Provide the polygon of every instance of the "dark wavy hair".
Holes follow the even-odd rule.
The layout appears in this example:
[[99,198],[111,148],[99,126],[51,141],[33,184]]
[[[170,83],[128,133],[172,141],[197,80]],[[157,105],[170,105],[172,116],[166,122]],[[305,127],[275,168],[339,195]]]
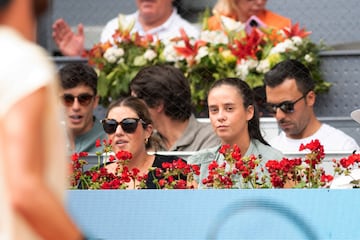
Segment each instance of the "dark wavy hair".
[[84,85],[90,87],[93,91],[96,96],[97,92],[97,89],[98,77],[95,71],[90,65],[83,63],[69,63],[65,65],[59,70],[61,88],[66,89],[74,88],[80,85]]
[[249,106],[253,106],[254,110],[254,114],[252,118],[252,119],[249,120],[248,125],[248,131],[251,139],[256,139],[266,145],[269,145],[265,140],[262,135],[260,129],[259,111],[257,105],[255,101],[255,95],[253,91],[246,82],[238,78],[224,78],[214,82],[209,91],[209,93],[210,93],[212,89],[218,87],[222,85],[228,85],[233,87],[236,88],[243,101],[243,105],[246,110]]
[[190,118],[192,111],[191,95],[190,86],[182,71],[170,65],[152,65],[141,69],[130,83],[130,90],[135,93],[136,96],[144,100],[147,105],[151,108],[155,107],[162,103],[164,104],[164,113],[172,119],[184,121]]

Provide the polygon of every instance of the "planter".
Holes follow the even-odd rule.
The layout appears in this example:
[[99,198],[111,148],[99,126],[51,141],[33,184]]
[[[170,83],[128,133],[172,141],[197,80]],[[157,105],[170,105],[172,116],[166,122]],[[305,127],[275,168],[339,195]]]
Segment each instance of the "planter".
[[263,190],[172,190],[168,191],[156,190],[130,190],[126,191],[116,190],[91,191],[83,190],[76,190],[68,191],[69,195],[68,210],[80,227],[95,238],[108,239],[250,239],[360,239],[358,224],[360,191],[356,190],[298,189],[265,189]]

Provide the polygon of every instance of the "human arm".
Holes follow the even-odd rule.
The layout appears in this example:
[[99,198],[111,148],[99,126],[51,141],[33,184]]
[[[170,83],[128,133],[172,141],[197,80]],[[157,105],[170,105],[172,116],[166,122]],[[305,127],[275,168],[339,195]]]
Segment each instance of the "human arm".
[[5,171],[6,186],[8,188],[11,206],[32,228],[34,231],[44,239],[82,239],[81,233],[67,214],[60,200],[55,195],[46,183],[45,176],[45,150],[42,146],[46,146],[43,136],[44,115],[46,106],[45,96],[47,89],[41,88],[21,100],[15,104],[2,120],[1,129],[2,139],[6,139],[3,143],[4,155],[3,163]]
[[81,56],[81,55],[84,51],[84,40],[85,42],[84,28],[82,24],[78,24],[78,33],[74,33],[71,29],[69,25],[62,19],[57,19],[52,26],[53,32],[52,31],[52,36],[56,44],[63,55],[68,56]]

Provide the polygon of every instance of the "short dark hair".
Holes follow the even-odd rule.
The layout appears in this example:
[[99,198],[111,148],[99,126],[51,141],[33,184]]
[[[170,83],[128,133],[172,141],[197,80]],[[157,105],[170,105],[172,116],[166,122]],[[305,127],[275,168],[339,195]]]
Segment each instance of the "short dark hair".
[[252,119],[249,120],[248,125],[248,131],[251,139],[256,139],[266,145],[269,145],[266,141],[262,136],[260,129],[259,111],[255,100],[255,96],[254,92],[246,82],[239,78],[224,78],[214,82],[209,91],[209,93],[210,93],[212,89],[225,85],[231,86],[235,88],[241,97],[242,99],[244,108],[246,109],[250,106],[253,106],[254,110],[254,114],[252,118]]
[[173,119],[184,121],[190,118],[192,112],[191,95],[190,86],[182,71],[170,65],[154,65],[142,68],[130,83],[130,90],[134,92],[136,96],[144,100],[149,107],[157,107],[161,102],[164,104],[165,114]]
[[298,89],[304,94],[315,88],[315,83],[308,68],[300,62],[296,60],[285,60],[275,65],[270,71],[265,74],[264,81],[265,85],[272,88],[277,86],[283,83],[287,79],[295,79]]
[[89,65],[84,63],[68,63],[59,70],[59,71],[61,86],[63,89],[67,89],[74,88],[80,85],[84,85],[90,87],[93,91],[96,96],[97,92],[97,86],[98,78],[97,74],[93,68]]

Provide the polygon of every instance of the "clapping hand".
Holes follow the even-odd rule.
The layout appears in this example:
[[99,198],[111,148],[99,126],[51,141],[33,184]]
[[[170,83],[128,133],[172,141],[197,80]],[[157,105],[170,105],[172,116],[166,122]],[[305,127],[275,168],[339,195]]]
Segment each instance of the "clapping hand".
[[78,24],[78,33],[74,33],[71,29],[69,25],[62,19],[57,19],[54,23],[52,27],[53,31],[52,36],[56,44],[63,55],[68,56],[79,56],[83,53],[84,49],[84,42],[85,38],[84,33],[84,28],[82,24]]

